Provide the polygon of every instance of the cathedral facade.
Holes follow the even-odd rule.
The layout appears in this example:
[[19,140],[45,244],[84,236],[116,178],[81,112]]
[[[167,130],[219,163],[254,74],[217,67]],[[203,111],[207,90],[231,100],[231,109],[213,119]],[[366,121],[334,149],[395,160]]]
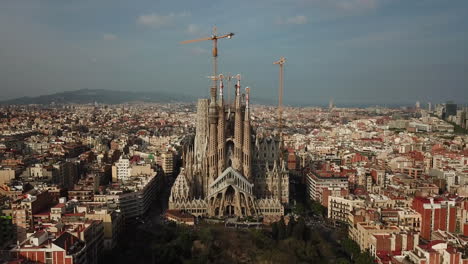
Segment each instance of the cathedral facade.
[[281,143],[278,138],[257,136],[251,125],[249,98],[250,88],[246,88],[245,93],[241,94],[240,77],[235,86],[235,99],[233,104],[225,104],[223,96],[223,81],[220,77],[219,98],[216,85],[211,88],[210,99],[199,99],[197,107],[196,134],[184,148],[183,157],[183,166],[173,185],[169,199],[169,209],[178,209],[187,211],[197,216],[219,217],[234,216],[280,216],[284,214],[284,207],[289,201],[289,175],[281,155]]

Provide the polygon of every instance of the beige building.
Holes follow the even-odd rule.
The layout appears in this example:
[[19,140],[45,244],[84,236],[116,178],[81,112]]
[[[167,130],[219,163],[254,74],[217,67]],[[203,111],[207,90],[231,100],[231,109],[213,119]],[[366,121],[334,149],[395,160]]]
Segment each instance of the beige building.
[[13,179],[15,178],[15,170],[13,170],[10,168],[0,168],[0,185],[8,183]]
[[393,208],[397,207],[397,202],[399,202],[399,200],[390,199],[388,196],[384,195],[374,194],[370,194],[369,197],[369,204],[374,208]]
[[403,230],[421,231],[421,214],[411,208],[401,208],[398,212],[398,226]]
[[112,185],[112,188],[107,190],[105,194],[94,195],[93,199],[95,203],[107,204],[112,209],[118,210],[122,215],[125,221],[132,221],[138,217],[140,217],[146,213],[149,209],[164,181],[162,175],[152,170],[152,174],[136,176],[132,176],[128,180]]
[[86,207],[76,210],[79,211],[84,211],[87,219],[95,220],[99,220],[103,222],[104,232],[104,237],[103,244],[105,249],[111,249],[115,247],[117,243],[120,234],[124,227],[124,223],[122,215],[115,210],[111,210],[106,208],[99,208]]
[[328,218],[332,220],[351,224],[350,218],[354,209],[360,207],[365,207],[365,200],[355,196],[342,197],[330,196],[328,198]]
[[163,153],[157,158],[161,161],[159,162],[165,174],[166,175],[171,176],[174,170],[174,154],[170,151],[168,151]]
[[11,207],[12,207],[12,212],[13,222],[17,227],[17,237],[19,241],[21,241],[26,238],[27,232],[31,232],[35,224],[33,215],[38,213],[47,208],[52,204],[52,196],[46,191],[42,192],[36,191],[34,193],[28,194],[23,198],[14,202]]
[[349,228],[349,234],[350,238],[354,240],[360,247],[362,251],[370,249],[371,244],[373,235],[384,234],[399,232],[400,228],[396,226],[385,226],[379,223],[373,222],[358,222]]

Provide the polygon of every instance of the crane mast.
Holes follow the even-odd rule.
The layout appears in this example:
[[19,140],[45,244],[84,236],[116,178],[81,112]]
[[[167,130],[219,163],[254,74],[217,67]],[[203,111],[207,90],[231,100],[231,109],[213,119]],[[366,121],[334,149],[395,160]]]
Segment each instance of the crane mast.
[[180,42],[182,44],[192,43],[195,42],[211,40],[213,44],[212,52],[213,62],[213,76],[216,78],[213,78],[213,83],[211,91],[211,96],[212,98],[216,98],[217,83],[217,79],[218,75],[217,76],[218,67],[217,63],[218,51],[217,45],[218,43],[218,39],[221,39],[226,38],[231,39],[234,34],[235,33],[230,33],[219,36],[217,34],[217,30],[216,26],[214,27],[213,28],[213,35],[210,37],[184,41]]
[[282,107],[284,83],[284,78],[283,80],[284,72],[284,65],[286,61],[287,60],[283,57],[282,56],[279,60],[273,63],[279,65],[280,69],[279,70],[279,80],[278,101],[278,124],[279,134],[281,143],[282,145],[283,139],[283,130],[282,132],[283,126],[282,113],[283,111]]
[[[283,127],[282,113],[283,111],[282,107],[283,100],[284,78],[284,66],[286,59],[282,56],[279,60],[273,63],[279,65],[280,69],[279,70],[279,80],[278,103],[278,124],[280,141],[279,150],[279,158],[281,169],[284,163],[284,152]],[[277,198],[281,201],[282,199],[282,171],[277,180]]]

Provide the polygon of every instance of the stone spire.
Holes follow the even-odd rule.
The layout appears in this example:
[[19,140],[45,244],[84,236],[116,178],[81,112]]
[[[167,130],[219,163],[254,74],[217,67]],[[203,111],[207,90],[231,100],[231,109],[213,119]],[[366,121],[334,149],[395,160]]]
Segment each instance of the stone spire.
[[220,82],[219,87],[220,85],[219,98],[219,104],[218,127],[218,175],[221,175],[225,168],[226,161],[225,160],[226,152],[225,125],[226,127],[225,122],[226,122],[225,117],[225,111],[223,93],[224,86],[223,83],[223,77],[224,76],[220,75]]
[[243,146],[242,148],[243,140],[243,122],[241,105],[240,84],[240,80],[241,78],[239,73],[237,76],[236,90],[235,103],[235,113],[234,136],[234,156],[233,165],[234,169],[240,172],[243,172],[242,168],[243,162],[242,163]]
[[193,174],[192,168],[193,170],[193,154],[192,147],[190,144],[185,154],[185,163],[184,167],[186,171],[186,176],[191,182]]
[[207,156],[208,142],[209,126],[208,117],[209,99],[199,99],[197,105],[196,128],[196,133],[194,145],[195,159],[196,166],[200,168],[202,167],[202,160],[205,160]]
[[246,178],[250,180],[251,178],[251,150],[252,146],[251,141],[251,132],[250,119],[249,98],[250,88],[246,87],[245,100],[246,105],[245,108],[244,124],[244,128],[243,153],[243,173]]
[[[218,146],[217,141],[217,129],[218,113],[218,109],[216,101],[216,81],[211,89],[211,96],[208,113],[209,125],[209,129],[208,152],[208,166],[209,176],[208,185],[216,178],[218,169],[217,162],[218,164],[217,149]],[[212,77],[215,78],[217,77]]]

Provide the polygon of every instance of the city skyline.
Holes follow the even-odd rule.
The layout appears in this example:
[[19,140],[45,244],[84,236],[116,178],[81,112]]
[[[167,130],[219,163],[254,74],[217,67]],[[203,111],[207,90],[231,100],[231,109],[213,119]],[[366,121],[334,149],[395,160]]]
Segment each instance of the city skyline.
[[382,0],[284,1],[253,1],[246,9],[241,1],[236,7],[227,2],[183,3],[153,3],[147,0],[129,4],[123,1],[83,1],[71,3],[58,3],[54,1],[7,1],[0,3],[0,33],[4,42],[0,50],[0,84],[3,99],[9,99],[27,95],[34,96],[88,88],[121,90],[177,92],[192,95],[206,94],[211,83],[206,77],[210,72],[210,43],[202,43],[186,46],[177,44],[183,40],[209,36],[213,25],[218,26],[219,33],[235,32],[236,36],[231,40],[220,43],[219,72],[243,73],[244,83],[252,88],[252,98],[275,100],[277,91],[277,67],[271,64],[281,55],[288,59],[285,68],[285,91],[284,100],[286,104],[327,104],[332,97],[337,104],[385,104],[417,102],[442,102],[453,100],[462,104],[468,101],[466,90],[468,79],[465,75],[468,37],[463,33],[468,21],[465,15],[468,4],[462,1],[437,1],[431,0],[414,2]]
[[262,0],[218,1],[86,0],[72,1],[2,0],[0,8],[0,264],[37,263],[66,264],[137,263],[279,263],[384,264],[468,263],[468,74],[467,0]]

